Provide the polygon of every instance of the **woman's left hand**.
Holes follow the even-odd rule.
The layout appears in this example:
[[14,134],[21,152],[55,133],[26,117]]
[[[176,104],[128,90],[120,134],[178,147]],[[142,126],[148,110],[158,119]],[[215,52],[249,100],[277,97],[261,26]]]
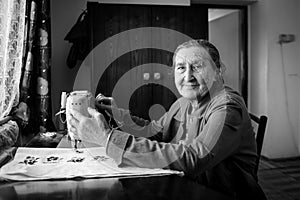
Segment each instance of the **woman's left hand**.
[[88,109],[88,113],[89,113],[91,117],[87,117],[78,112],[79,111],[73,110],[71,112],[71,118],[68,123],[70,123],[71,130],[74,134],[74,138],[78,138],[84,142],[95,143],[100,145],[101,146],[105,146],[105,145],[110,129],[103,115],[95,110],[95,109],[89,107]]

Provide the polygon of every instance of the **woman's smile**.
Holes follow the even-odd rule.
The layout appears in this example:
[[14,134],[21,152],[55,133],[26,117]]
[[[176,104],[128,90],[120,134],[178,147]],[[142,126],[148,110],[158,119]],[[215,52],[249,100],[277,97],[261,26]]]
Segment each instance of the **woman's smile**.
[[199,84],[184,84],[183,87],[185,87],[187,89],[195,89],[199,87]]

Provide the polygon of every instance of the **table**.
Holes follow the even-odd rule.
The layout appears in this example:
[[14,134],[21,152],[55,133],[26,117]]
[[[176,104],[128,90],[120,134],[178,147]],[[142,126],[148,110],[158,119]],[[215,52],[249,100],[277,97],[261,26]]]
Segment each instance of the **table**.
[[36,181],[24,182],[4,183],[0,183],[0,199],[12,200],[13,199],[85,199],[89,200],[96,199],[117,199],[115,200],[130,199],[145,200],[149,199],[153,200],[162,199],[190,199],[188,200],[213,199],[224,200],[230,198],[206,187],[198,184],[186,178],[175,175],[170,175],[170,176],[138,178],[117,178],[95,179],[62,180],[58,181]]
[[[84,179],[60,180],[17,182],[0,182],[0,199],[10,200],[11,199],[89,199],[108,199],[112,200],[133,199],[143,200],[152,199],[185,199],[193,200],[208,199],[216,199],[220,200],[231,199],[231,198],[214,190],[197,183],[185,177],[181,177],[177,175],[167,175],[169,176],[146,177],[124,178],[106,178]],[[36,137],[35,141],[40,141]]]

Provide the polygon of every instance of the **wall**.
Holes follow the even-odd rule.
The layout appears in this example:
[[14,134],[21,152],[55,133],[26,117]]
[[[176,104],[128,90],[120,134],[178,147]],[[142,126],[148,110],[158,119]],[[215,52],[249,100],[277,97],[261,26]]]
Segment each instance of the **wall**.
[[239,74],[239,43],[239,12],[237,11],[225,16],[209,22],[209,39],[219,50],[222,61],[226,67],[226,70],[224,74],[224,80],[226,84],[239,91],[240,91]]
[[[299,45],[299,24],[298,20],[300,16],[299,11],[300,7],[298,0],[262,0],[250,6],[250,40],[251,52],[249,73],[250,87],[249,95],[250,105],[250,110],[254,113],[259,114],[266,114],[269,118],[267,130],[265,137],[263,149],[263,154],[271,158],[299,156],[299,152],[300,143],[299,136],[300,132],[299,127],[299,84]],[[296,35],[296,42],[279,45],[278,38],[280,33],[291,33]]]

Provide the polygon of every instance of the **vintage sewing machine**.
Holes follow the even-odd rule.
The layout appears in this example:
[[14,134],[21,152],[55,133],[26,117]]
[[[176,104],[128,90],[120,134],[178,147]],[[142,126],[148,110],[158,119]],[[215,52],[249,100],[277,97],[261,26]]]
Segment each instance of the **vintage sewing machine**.
[[85,90],[80,90],[82,91],[74,91],[69,93],[63,92],[62,91],[61,100],[61,108],[60,110],[56,115],[66,114],[66,120],[68,132],[68,136],[72,143],[72,145],[77,152],[78,143],[80,142],[80,139],[75,136],[76,134],[71,131],[70,128],[69,120],[71,119],[71,114],[72,110],[75,110],[79,112],[85,116],[89,116],[89,114],[87,110],[88,107],[94,107],[94,98],[93,98],[91,93]]

